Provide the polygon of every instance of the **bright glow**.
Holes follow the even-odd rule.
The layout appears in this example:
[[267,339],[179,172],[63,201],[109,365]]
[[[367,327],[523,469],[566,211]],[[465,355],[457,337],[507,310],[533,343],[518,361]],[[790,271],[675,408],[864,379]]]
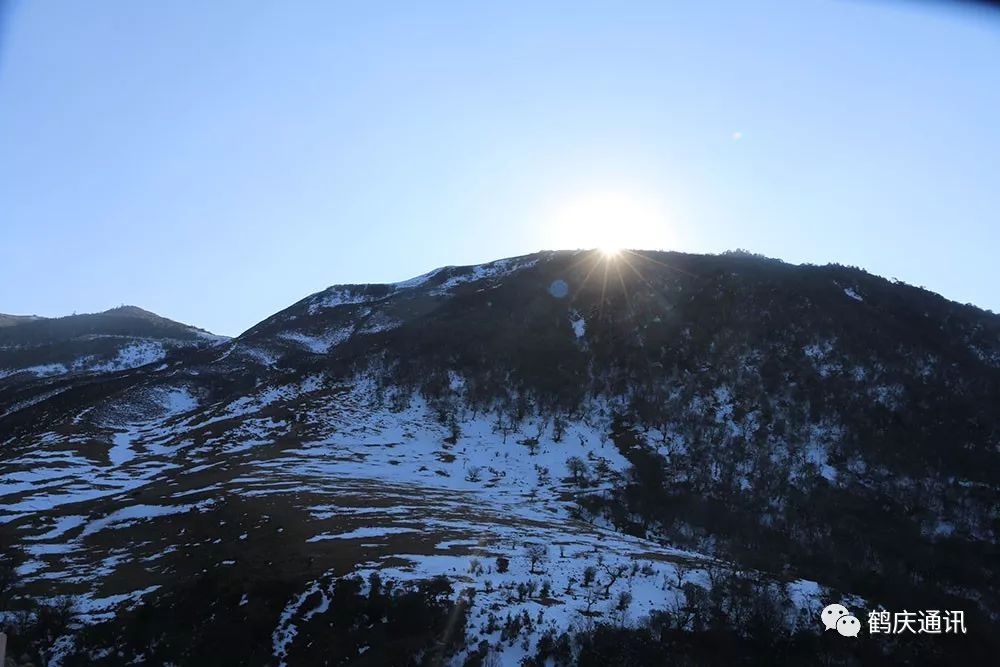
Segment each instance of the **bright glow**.
[[597,248],[609,259],[625,249],[662,249],[668,245],[667,217],[663,206],[656,200],[619,192],[598,192],[574,197],[557,206],[547,222],[547,245],[557,248]]

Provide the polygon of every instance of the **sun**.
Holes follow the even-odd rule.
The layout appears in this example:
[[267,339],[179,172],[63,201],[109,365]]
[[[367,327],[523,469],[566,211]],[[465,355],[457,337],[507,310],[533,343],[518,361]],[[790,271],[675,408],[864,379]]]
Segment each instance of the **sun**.
[[604,258],[609,259],[613,259],[619,255],[623,250],[621,247],[608,245],[600,246],[597,249]]
[[566,199],[556,206],[546,222],[547,241],[551,247],[577,249],[597,249],[604,258],[612,259],[627,249],[662,249],[668,245],[669,228],[664,206],[656,199],[620,191],[603,191],[580,194]]

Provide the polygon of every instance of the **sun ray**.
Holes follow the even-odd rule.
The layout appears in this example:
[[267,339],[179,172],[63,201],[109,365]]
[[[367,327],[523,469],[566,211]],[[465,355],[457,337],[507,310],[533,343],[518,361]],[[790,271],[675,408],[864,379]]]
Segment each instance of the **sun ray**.
[[624,252],[649,262],[659,265],[663,267],[683,274],[693,278],[700,279],[701,276],[679,268],[645,255],[629,250],[624,250]]
[[620,258],[623,263],[648,287],[652,290],[654,289],[652,284],[635,266],[628,255],[641,256],[636,253],[626,250]]
[[593,256],[591,253],[587,253],[586,257],[575,265],[581,264],[587,259],[591,259],[591,266],[583,280],[580,286],[586,285],[588,282],[591,276],[596,269],[600,263],[599,261],[593,261]]
[[669,305],[669,301],[661,290],[657,289],[649,279],[645,277],[633,263],[629,257],[632,256],[651,261],[655,261],[638,253],[626,251],[627,255],[623,255],[621,260],[637,277],[649,290],[652,297],[662,305],[664,304]]
[[[633,310],[632,305],[625,282],[621,273],[619,262],[614,262],[614,268],[621,286],[623,295],[625,299],[628,313],[630,317],[633,315]],[[609,261],[608,264],[613,263]]]
[[602,285],[601,292],[601,297],[599,307],[599,313],[603,314],[604,303],[608,279],[608,275],[610,262],[606,261],[602,264],[604,264],[604,269]]

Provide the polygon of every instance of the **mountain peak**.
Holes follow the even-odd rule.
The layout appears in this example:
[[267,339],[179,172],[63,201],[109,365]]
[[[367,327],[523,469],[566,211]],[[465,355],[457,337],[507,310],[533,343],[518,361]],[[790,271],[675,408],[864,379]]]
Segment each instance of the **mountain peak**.
[[120,306],[108,309],[97,314],[120,315],[125,315],[150,318],[148,317],[161,318],[158,314],[152,312],[139,307],[138,306],[122,304]]

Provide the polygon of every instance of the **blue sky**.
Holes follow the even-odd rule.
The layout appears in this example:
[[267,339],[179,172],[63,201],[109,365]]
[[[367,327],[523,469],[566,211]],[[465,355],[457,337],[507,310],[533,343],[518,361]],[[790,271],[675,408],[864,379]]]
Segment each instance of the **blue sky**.
[[312,292],[338,282],[395,282],[446,264],[467,264],[554,247],[587,247],[599,242],[707,253],[740,247],[795,262],[852,264],[998,311],[1000,275],[1000,16],[921,2],[856,1],[585,3],[122,2],[83,3],[14,2],[7,10],[0,53],[0,312],[53,316],[131,303],[220,333],[234,334]]

